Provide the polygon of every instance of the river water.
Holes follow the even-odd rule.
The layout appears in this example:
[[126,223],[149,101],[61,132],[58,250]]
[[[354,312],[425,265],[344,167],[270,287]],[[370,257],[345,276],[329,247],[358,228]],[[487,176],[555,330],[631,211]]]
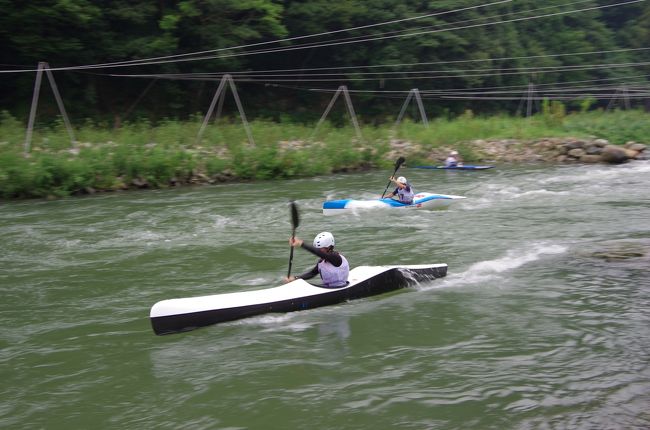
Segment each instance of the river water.
[[[335,175],[311,179],[108,194],[54,201],[3,202],[0,208],[1,251],[0,428],[13,429],[558,429],[648,429],[650,423],[650,163],[641,161],[619,166],[502,166],[483,172],[448,172],[401,168],[417,190],[467,196],[444,211],[413,210],[324,217],[319,209],[326,198],[374,198],[383,191],[390,171]],[[296,199],[302,219],[297,234],[308,240],[324,229],[332,232],[351,265],[448,263],[448,277],[385,295],[302,312],[265,315],[166,336],[154,336],[148,318],[151,305],[163,299],[249,290],[278,285],[287,270],[291,227],[288,200]],[[292,273],[301,273],[315,262],[315,257],[297,249]]]

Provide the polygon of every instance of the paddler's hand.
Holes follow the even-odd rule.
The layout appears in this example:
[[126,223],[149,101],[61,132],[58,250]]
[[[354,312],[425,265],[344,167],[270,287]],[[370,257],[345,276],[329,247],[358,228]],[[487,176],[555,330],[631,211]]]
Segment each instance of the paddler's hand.
[[292,275],[288,277],[284,277],[283,279],[284,283],[288,283],[293,281],[296,280],[296,277]]
[[299,247],[303,244],[303,240],[300,239],[296,237],[291,237],[289,240],[289,242],[290,246],[295,247]]

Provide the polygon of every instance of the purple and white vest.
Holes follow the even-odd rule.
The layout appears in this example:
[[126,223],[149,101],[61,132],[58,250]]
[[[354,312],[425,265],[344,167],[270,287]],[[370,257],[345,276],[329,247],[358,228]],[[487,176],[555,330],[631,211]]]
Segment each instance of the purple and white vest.
[[456,157],[450,156],[445,160],[445,166],[448,167],[457,167],[458,163],[458,159]]
[[319,261],[318,268],[323,284],[328,287],[344,287],[347,283],[349,271],[349,265],[347,259],[340,253],[342,260],[341,266],[337,267],[324,260]]
[[411,185],[410,184],[405,188],[399,188],[398,191],[398,197],[401,202],[402,202],[412,203],[414,196],[414,191]]

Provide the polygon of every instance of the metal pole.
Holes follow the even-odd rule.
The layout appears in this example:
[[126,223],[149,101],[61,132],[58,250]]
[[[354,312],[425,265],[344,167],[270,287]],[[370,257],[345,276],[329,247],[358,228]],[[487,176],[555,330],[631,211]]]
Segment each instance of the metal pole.
[[615,96],[611,98],[606,108],[606,111],[609,111],[611,107],[615,105],[615,102],[619,96],[620,88],[617,88],[616,93],[613,95]]
[[199,144],[201,140],[202,136],[212,114],[217,101],[222,92],[226,82],[226,76],[224,76],[221,81],[217,89],[213,98],[210,106],[197,136],[196,143]]
[[76,142],[73,130],[65,109],[55,81],[52,73],[49,69],[49,63],[42,63],[47,67],[45,70],[46,73],[54,94],[57,103],[60,111],[62,115],[66,128],[70,137],[71,141],[72,148],[76,148]]
[[324,121],[329,113],[339,95],[344,87],[345,86],[339,86],[339,87],[330,101],[325,111],[321,117],[315,128],[312,132],[308,139],[309,141],[314,136],[316,132]]
[[230,87],[232,92],[244,126],[246,132],[248,137],[249,142],[251,145],[255,145],[248,121],[247,120],[244,110],[237,92],[236,87],[232,78],[231,75],[228,74],[224,76],[229,81]]
[[129,107],[124,115],[124,119],[126,119],[131,113],[136,106],[147,93],[155,83],[158,79],[159,78],[154,78],[147,86],[145,89],[133,103],[133,104]]
[[527,109],[527,118],[530,118],[532,115],[532,102],[533,84],[529,82],[528,86],[528,90]]
[[409,103],[412,97],[414,89],[411,89],[409,92],[405,101],[398,116],[397,120],[394,126],[396,127],[400,124]]
[[429,128],[428,121],[424,108],[422,100],[420,94],[419,89],[416,88],[412,90],[414,93],[417,104],[420,112],[421,118],[426,128]]
[[629,96],[628,87],[625,85],[623,88],[624,93],[624,97],[625,109],[627,110],[631,109],[630,97]]
[[348,86],[342,86],[344,96],[352,122],[355,128],[359,141],[362,142],[363,138],[355,112],[352,103],[347,87]]
[[25,141],[24,146],[24,156],[28,156],[30,149],[31,142],[35,118],[39,97],[40,89],[42,78],[42,73],[45,63],[40,61],[38,64],[36,77],[30,112],[27,128]]

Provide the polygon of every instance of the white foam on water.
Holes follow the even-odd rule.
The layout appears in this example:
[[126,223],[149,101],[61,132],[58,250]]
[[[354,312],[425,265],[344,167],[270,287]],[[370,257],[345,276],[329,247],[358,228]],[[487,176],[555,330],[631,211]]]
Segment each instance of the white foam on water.
[[621,181],[628,184],[650,172],[650,161],[635,161],[622,165],[580,165],[556,169],[551,177],[545,177],[534,175],[518,180],[516,185],[509,183],[488,183],[480,186],[467,194],[468,199],[460,203],[462,208],[468,210],[484,209],[506,202],[524,202],[548,199],[556,203],[558,199],[563,201],[574,196],[580,196],[586,193],[605,193],[616,183]]
[[74,249],[80,248],[83,247],[83,242],[79,239],[58,239],[53,242],[57,248]]
[[529,263],[537,261],[543,258],[547,255],[557,255],[566,252],[568,248],[562,245],[542,242],[534,243],[525,249],[517,248],[507,251],[504,256],[490,260],[481,261],[473,264],[465,271],[457,274],[451,273],[438,284],[434,284],[429,288],[447,287],[460,285],[475,284],[497,279],[503,276],[503,274],[519,268]]
[[[556,191],[543,188],[538,188],[526,190],[526,189],[522,187],[509,185],[507,186],[500,184],[490,184],[487,186],[488,190],[485,194],[487,197],[503,199],[504,198],[512,200],[529,197],[550,196],[562,196],[570,194],[569,192],[564,190]],[[539,185],[536,183],[531,185]]]
[[233,224],[232,220],[229,217],[221,215],[213,215],[211,216],[212,220],[212,226],[216,228],[223,228]]
[[515,269],[529,263],[540,259],[543,255],[564,253],[567,249],[565,246],[549,244],[534,244],[532,248],[523,251],[519,249],[509,250],[504,257],[499,258],[492,260],[487,260],[473,264],[468,270],[468,272],[487,273],[499,273]]
[[124,232],[122,235],[122,240],[129,241],[137,243],[144,242],[157,242],[166,239],[165,235],[151,231],[147,230],[140,230],[142,231],[128,232]]
[[467,200],[461,203],[463,209],[483,209],[505,202],[511,202],[519,200],[524,201],[536,201],[547,198],[557,200],[558,197],[564,198],[571,195],[570,191],[563,190],[557,191],[544,188],[539,188],[528,190],[515,186],[508,186],[501,184],[488,184],[485,191],[477,196],[469,195]]
[[242,326],[252,326],[259,327],[266,331],[275,331],[279,329],[283,331],[302,332],[312,327],[314,325],[306,322],[294,321],[296,313],[288,312],[290,313],[266,314],[252,317],[234,321],[230,324]]
[[553,191],[545,189],[535,190],[527,191],[515,196],[515,198],[527,197],[550,196],[566,196],[571,193],[568,191]]
[[277,280],[277,277],[258,277],[247,279],[241,279],[237,277],[239,284],[248,286],[252,286],[267,287],[271,284],[275,283],[278,284],[281,282]]
[[650,172],[650,162],[644,161],[636,161],[627,164],[612,166],[608,165],[598,166],[583,166],[573,169],[568,173],[564,169],[559,175],[539,180],[539,183],[544,184],[565,183],[569,184],[582,183],[591,183],[603,181],[612,181],[621,178],[627,178]]

